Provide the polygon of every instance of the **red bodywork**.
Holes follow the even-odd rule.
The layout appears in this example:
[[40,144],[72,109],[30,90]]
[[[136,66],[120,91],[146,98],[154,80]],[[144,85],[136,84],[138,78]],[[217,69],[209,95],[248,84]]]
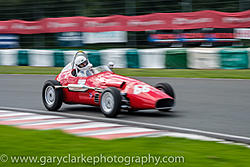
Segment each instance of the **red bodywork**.
[[[161,91],[148,84],[138,80],[124,76],[118,75],[110,71],[107,71],[87,77],[76,77],[71,74],[71,70],[67,70],[69,71],[61,72],[55,79],[60,82],[62,86],[66,86],[69,84],[74,84],[85,83],[86,86],[102,88],[104,89],[108,87],[115,87],[119,89],[122,93],[126,94],[126,96],[129,100],[131,109],[156,109],[156,102],[161,99],[173,99],[173,98]],[[89,90],[85,92],[74,92],[70,91],[66,88],[63,88],[63,100],[65,103],[82,104],[93,105],[98,106],[100,105],[101,93],[97,92],[94,90]]]

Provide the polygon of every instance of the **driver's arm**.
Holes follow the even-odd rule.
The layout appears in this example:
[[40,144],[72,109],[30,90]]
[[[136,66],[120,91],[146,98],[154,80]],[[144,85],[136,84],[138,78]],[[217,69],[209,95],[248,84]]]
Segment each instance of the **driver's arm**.
[[84,71],[81,70],[77,72],[77,77],[86,77],[86,75]]

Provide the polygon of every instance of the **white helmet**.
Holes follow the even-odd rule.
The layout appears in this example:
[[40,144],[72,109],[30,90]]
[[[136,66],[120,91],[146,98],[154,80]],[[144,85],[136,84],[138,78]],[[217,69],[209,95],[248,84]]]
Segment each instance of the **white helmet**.
[[109,62],[108,65],[108,66],[111,70],[114,66],[114,63],[113,62]]
[[92,65],[93,64],[89,63],[88,59],[84,56],[79,56],[77,57],[76,57],[75,61],[75,65],[78,70],[87,70],[87,69],[92,67]]

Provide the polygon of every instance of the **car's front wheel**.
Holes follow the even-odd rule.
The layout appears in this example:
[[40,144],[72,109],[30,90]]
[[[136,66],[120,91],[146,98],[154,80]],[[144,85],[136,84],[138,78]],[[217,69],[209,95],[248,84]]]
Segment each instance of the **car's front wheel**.
[[[155,89],[156,88],[167,94],[173,98],[175,99],[175,94],[173,89],[171,85],[167,83],[157,83],[159,84],[155,85]],[[159,109],[159,111],[170,111],[171,109],[172,108],[168,108],[164,109]]]
[[42,91],[42,99],[43,103],[47,110],[52,111],[56,111],[61,107],[63,100],[63,92],[61,88],[57,89],[55,89],[55,86],[61,84],[58,81],[54,80],[49,80],[45,82]]
[[101,100],[100,105],[101,110],[106,117],[116,117],[118,113],[119,115],[120,110],[122,97],[121,98],[120,91],[116,88],[112,87],[108,87],[110,88],[105,89],[102,94],[101,96]]

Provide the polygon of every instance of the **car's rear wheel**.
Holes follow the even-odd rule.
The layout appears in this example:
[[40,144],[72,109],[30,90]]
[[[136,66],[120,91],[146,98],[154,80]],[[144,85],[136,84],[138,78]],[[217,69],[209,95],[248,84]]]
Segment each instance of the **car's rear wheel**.
[[[171,85],[167,83],[159,83],[155,85],[155,89],[156,88],[167,94],[173,98],[175,98],[175,94],[173,89]],[[172,108],[169,108],[165,109],[159,109],[159,111],[170,111],[171,109]]]
[[63,92],[61,88],[55,89],[55,85],[56,86],[61,84],[57,81],[55,80],[49,80],[45,82],[42,91],[42,99],[43,103],[47,110],[52,111],[56,111],[61,107],[63,100]]
[[121,106],[121,102],[122,98],[118,89],[113,87],[108,87],[110,88],[105,89],[101,96],[101,100],[100,105],[101,110],[106,117],[116,117],[118,113],[119,114]]

